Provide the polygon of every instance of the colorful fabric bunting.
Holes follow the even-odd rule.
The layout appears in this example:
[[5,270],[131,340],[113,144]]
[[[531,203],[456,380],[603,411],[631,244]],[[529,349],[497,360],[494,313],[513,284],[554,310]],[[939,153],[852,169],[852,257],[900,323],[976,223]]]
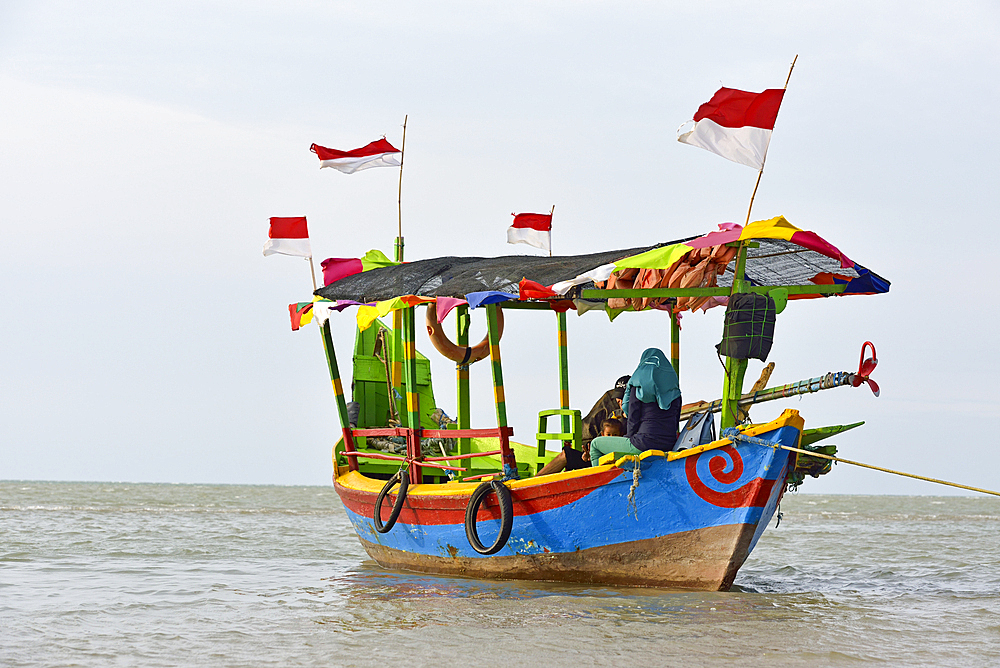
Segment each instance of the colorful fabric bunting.
[[291,321],[291,327],[292,331],[297,331],[302,326],[307,324],[313,320],[313,302],[290,303],[288,307]]
[[321,263],[325,286],[348,276],[378,268],[396,265],[400,263],[390,260],[381,250],[371,249],[361,258],[328,258]]
[[517,295],[499,291],[483,291],[466,294],[466,299],[471,309],[477,308],[480,306],[518,299]]
[[557,292],[550,288],[542,285],[538,282],[523,278],[519,284],[519,300],[544,299],[558,296]]
[[463,304],[468,304],[467,300],[447,297],[436,297],[437,310],[437,319],[438,323],[442,323],[450,311],[456,307]]
[[615,271],[627,268],[644,268],[667,269],[690,250],[706,248],[726,243],[755,239],[783,239],[838,260],[843,268],[851,268],[855,264],[836,248],[814,233],[802,230],[789,223],[782,215],[771,219],[753,222],[745,227],[732,223],[721,224],[719,232],[714,232],[692,240],[655,249],[615,262]]
[[385,316],[389,313],[395,310],[427,303],[434,302],[436,298],[432,297],[423,297],[412,295],[407,295],[392,299],[378,302],[373,305],[364,305],[360,306],[356,317],[358,325],[361,330],[366,330],[373,323],[376,318]]

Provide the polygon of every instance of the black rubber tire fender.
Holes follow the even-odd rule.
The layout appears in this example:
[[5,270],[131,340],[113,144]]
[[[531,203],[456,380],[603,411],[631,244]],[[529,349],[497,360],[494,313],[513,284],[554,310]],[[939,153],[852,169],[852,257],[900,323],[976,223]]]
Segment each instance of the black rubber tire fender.
[[[491,481],[480,484],[471,495],[466,511],[465,524],[466,533],[470,544],[476,552],[485,555],[495,554],[505,546],[510,536],[513,522],[513,506],[510,490],[499,481]],[[482,503],[490,492],[496,493],[501,515],[501,526],[500,531],[494,543],[488,547],[484,546],[479,537],[477,527],[477,516]]]
[[[393,475],[387,482],[377,496],[374,509],[373,518],[375,529],[380,533],[387,533],[392,529],[397,520],[403,506],[408,489],[409,477],[407,470],[403,469]],[[381,508],[385,498],[395,483],[399,483],[399,489],[388,519],[384,526],[381,518]]]

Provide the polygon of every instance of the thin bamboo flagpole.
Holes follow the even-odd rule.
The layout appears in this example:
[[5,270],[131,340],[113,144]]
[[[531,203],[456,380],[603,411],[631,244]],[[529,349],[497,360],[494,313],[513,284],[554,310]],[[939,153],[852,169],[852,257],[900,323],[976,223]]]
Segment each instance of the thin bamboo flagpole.
[[[745,225],[749,225],[752,208],[755,196],[760,183],[767,154],[767,148],[765,152],[752,195],[750,201],[746,218]],[[790,67],[788,75],[783,89],[786,90],[793,70],[797,60],[797,53]]]
[[550,210],[550,227],[549,232],[550,236],[549,243],[549,257],[552,257],[552,241],[551,243],[552,234],[551,230],[552,224],[552,220],[554,217],[554,213],[555,205],[553,204]]
[[314,294],[318,288],[316,279],[314,265],[312,256],[310,255],[308,259],[310,266],[310,275],[312,279],[313,290]]
[[[402,345],[402,337],[401,332],[403,324],[402,312],[398,309],[393,312],[393,354],[392,371],[390,381],[394,392],[401,394],[403,365],[400,352]],[[400,160],[399,181],[397,197],[398,215],[398,228],[396,240],[394,257],[396,262],[404,262],[404,242],[401,225],[401,195],[403,168],[405,160],[405,140],[408,115],[404,115],[403,132],[400,154]]]
[[405,144],[406,130],[408,115],[404,116],[402,141],[400,153],[400,161],[399,180],[397,201],[398,209],[398,233],[396,241],[395,256],[395,261],[399,262],[403,262],[403,238],[401,224],[401,191],[402,185],[403,167],[405,160]]

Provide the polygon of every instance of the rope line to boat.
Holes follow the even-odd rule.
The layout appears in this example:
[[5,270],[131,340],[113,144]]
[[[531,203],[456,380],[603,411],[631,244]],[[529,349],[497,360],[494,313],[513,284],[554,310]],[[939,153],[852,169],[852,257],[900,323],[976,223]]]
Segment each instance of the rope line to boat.
[[641,461],[639,457],[635,455],[624,455],[616,464],[620,464],[623,460],[633,462],[633,479],[628,493],[627,514],[632,514],[638,522],[637,507],[635,497],[635,493],[641,477]]
[[843,463],[900,476],[962,489],[995,496],[1000,496],[1000,492],[990,490],[904,472],[837,457],[767,441],[763,439],[746,435],[733,426],[722,431],[722,436],[734,441],[739,441],[802,454],[812,457],[822,458],[838,463]]

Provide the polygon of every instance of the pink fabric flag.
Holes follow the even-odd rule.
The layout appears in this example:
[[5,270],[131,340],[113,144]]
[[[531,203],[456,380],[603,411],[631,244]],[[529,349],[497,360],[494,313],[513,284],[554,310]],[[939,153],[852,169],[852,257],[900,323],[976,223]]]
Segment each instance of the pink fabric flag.
[[269,240],[264,244],[263,255],[282,254],[310,258],[311,254],[306,217],[270,217]]
[[447,297],[436,297],[437,313],[437,320],[439,324],[443,321],[451,310],[460,305],[469,303],[466,300],[462,299]]
[[383,138],[372,142],[361,148],[345,151],[323,147],[316,144],[311,145],[310,150],[316,154],[320,160],[320,168],[329,167],[348,174],[375,167],[400,166],[401,152],[393,147],[384,137]]
[[772,132],[784,93],[784,89],[769,89],[759,93],[755,93],[720,87],[709,102],[700,106],[693,118],[694,127],[688,131],[681,132],[687,124],[682,125],[678,132],[678,141],[708,150],[735,162],[758,169],[762,168]]
[[322,261],[321,265],[325,287],[335,281],[363,271],[363,264],[361,259],[357,258],[329,258]]
[[512,214],[514,218],[513,224],[507,230],[508,243],[512,244],[523,243],[545,250],[551,250],[551,228],[552,214],[523,213],[521,214]]

